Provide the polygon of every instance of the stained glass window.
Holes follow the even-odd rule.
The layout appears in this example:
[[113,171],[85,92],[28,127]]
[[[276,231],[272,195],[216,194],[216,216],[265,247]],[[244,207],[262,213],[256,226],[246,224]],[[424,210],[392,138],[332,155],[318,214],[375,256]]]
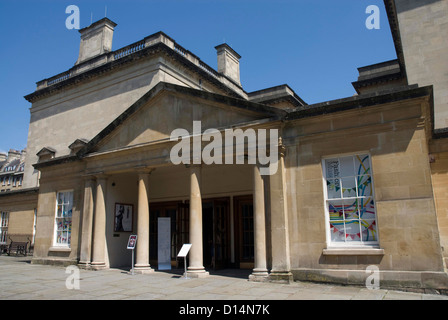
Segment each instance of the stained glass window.
[[58,192],[57,197],[56,211],[55,226],[56,230],[55,235],[55,245],[60,246],[66,246],[70,247],[71,239],[72,216],[73,200],[73,192],[69,191],[70,192]]
[[328,214],[329,232],[329,236],[331,243],[348,244],[352,243],[365,244],[377,243],[378,239],[377,230],[375,203],[373,193],[373,186],[370,156],[367,154],[358,154],[360,155],[347,156],[328,159],[323,160],[326,185],[326,203]]

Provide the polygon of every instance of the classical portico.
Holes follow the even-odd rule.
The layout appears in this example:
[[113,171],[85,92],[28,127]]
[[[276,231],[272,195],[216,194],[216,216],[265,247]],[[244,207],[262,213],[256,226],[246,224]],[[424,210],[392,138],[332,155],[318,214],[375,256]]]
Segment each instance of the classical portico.
[[[169,217],[171,221],[171,264],[177,266],[176,255],[182,244],[191,242],[192,246],[189,253],[187,275],[191,277],[206,277],[212,269],[232,267],[253,269],[250,280],[263,281],[269,279],[270,264],[276,267],[275,272],[289,273],[288,264],[280,265],[287,255],[283,248],[273,250],[273,259],[268,261],[268,243],[277,246],[276,240],[267,241],[270,237],[285,225],[285,211],[279,211],[284,205],[282,195],[284,191],[282,159],[277,172],[273,176],[263,175],[262,171],[266,169],[259,163],[249,163],[246,153],[245,162],[235,162],[241,155],[234,150],[233,163],[209,164],[191,158],[191,162],[176,164],[172,162],[170,153],[175,144],[168,134],[178,127],[190,128],[193,123],[177,117],[170,108],[174,105],[181,106],[186,110],[198,107],[187,99],[188,94],[171,92],[180,88],[173,87],[167,90],[162,87],[153,90],[154,94],[145,96],[146,101],[140,101],[121,117],[97,135],[78,152],[76,160],[83,164],[84,187],[82,191],[82,209],[80,235],[79,266],[94,269],[131,265],[130,251],[125,249],[129,234],[137,234],[134,264],[134,273],[151,273],[157,270],[157,223],[159,217]],[[275,121],[266,126],[258,118],[266,116],[266,111],[252,110],[246,106],[240,111],[234,108],[230,111],[214,102],[203,100],[200,108],[202,115],[202,130],[212,127],[225,128],[239,119],[245,120],[243,129],[270,129],[279,126]],[[132,208],[131,221],[132,227],[125,231],[115,229],[116,204],[124,204]],[[266,202],[277,217],[270,217],[267,225]],[[165,126],[153,116],[164,113]],[[265,182],[269,180],[269,189],[265,191]],[[173,119],[183,121],[176,124]],[[265,193],[272,196],[266,198]]]
[[[107,259],[107,255],[114,256],[116,246],[113,242],[117,233],[113,233],[111,238],[111,220],[115,218],[111,211],[111,204],[121,200],[110,200],[114,191],[124,183],[119,179],[124,179],[129,186],[136,185],[130,192],[136,193],[136,228],[133,233],[137,234],[138,238],[135,254],[134,272],[139,273],[151,273],[158,267],[149,264],[150,248],[155,248],[150,243],[150,232],[155,228],[150,224],[156,221],[154,217],[150,220],[150,205],[160,203],[158,196],[166,186],[159,183],[165,173],[170,171],[169,167],[134,169],[126,173],[110,172],[92,175],[86,175],[85,180],[82,219],[80,255],[79,265],[84,268],[99,269],[116,265],[114,258]],[[171,168],[177,172],[182,172],[183,176],[179,176],[179,183],[188,184],[182,187],[188,194],[183,193],[179,195],[188,206],[189,241],[192,245],[189,255],[189,261],[187,273],[189,277],[203,277],[209,274],[208,270],[204,267],[204,249],[203,229],[211,226],[203,224],[203,212],[202,203],[210,198],[208,194],[204,200],[201,189],[202,185],[203,171],[207,176],[206,182],[209,186],[211,180],[215,180],[212,175],[220,168],[208,168],[204,165],[188,165]],[[234,165],[246,176],[251,176],[252,185],[246,187],[252,188],[253,210],[254,261],[253,270],[250,279],[254,281],[265,281],[269,275],[267,263],[264,182],[265,177],[260,174],[259,165],[243,165],[244,169]],[[151,199],[149,190],[160,188],[155,199]],[[232,225],[234,247],[240,244],[234,240],[236,230]],[[235,196],[231,197],[236,199],[242,192],[235,189]],[[227,172],[233,172],[232,168],[226,167]],[[122,238],[129,234],[120,234]],[[236,219],[233,211],[232,220]],[[149,179],[153,175],[154,180]]]

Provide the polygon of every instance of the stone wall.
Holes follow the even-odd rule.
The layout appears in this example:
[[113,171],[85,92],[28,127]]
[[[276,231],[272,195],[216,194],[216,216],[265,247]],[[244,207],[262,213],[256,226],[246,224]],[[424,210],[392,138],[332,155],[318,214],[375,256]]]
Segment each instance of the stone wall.
[[[286,167],[291,255],[291,266],[296,279],[358,283],[365,281],[365,270],[370,265],[378,266],[384,279],[390,284],[401,277],[402,284],[407,283],[411,286],[422,286],[421,271],[432,272],[443,277],[442,253],[432,190],[431,177],[424,117],[427,104],[424,99],[414,99],[370,108],[341,112],[293,121],[285,127],[285,142],[287,146]],[[379,250],[368,251],[330,250],[326,237],[327,229],[325,215],[324,183],[322,157],[368,152],[371,156],[378,228]],[[440,284],[444,286],[448,283],[445,278]]]
[[25,190],[8,194],[0,194],[0,211],[7,212],[9,213],[8,228],[8,244],[10,241],[9,237],[14,241],[29,241],[33,242],[34,226],[34,212],[37,207],[38,192],[35,188],[31,190]]
[[435,125],[436,128],[448,127],[448,92],[446,89],[448,86],[448,76],[446,72],[448,69],[448,42],[445,37],[448,33],[448,1],[444,0],[395,0],[396,7],[407,74],[409,84],[418,84],[419,86],[434,85]]
[[446,138],[433,140],[430,145],[431,169],[435,203],[438,219],[438,223],[441,241],[441,245],[443,249],[442,252],[444,259],[444,266],[446,271],[448,264],[448,139]]

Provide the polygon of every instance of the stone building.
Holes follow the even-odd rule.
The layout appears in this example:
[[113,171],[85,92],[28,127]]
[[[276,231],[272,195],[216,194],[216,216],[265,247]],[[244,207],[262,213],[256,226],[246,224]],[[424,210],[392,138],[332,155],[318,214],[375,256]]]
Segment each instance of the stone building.
[[10,149],[7,154],[0,153],[0,245],[7,245],[12,241],[28,241],[32,247],[34,241],[37,200],[37,188],[25,190],[22,186],[25,162],[26,150],[21,151]]
[[[424,10],[426,20],[446,29],[446,1],[428,0],[411,9],[407,1],[385,1],[398,59],[359,68],[359,77],[353,84],[358,94],[348,98],[308,105],[286,84],[247,93],[241,85],[239,67],[241,56],[227,44],[217,45],[217,71],[161,31],[124,48],[112,52],[112,39],[116,24],[105,17],[82,30],[78,62],[70,70],[37,83],[36,91],[25,97],[32,104],[24,182],[24,188],[38,192],[34,263],[75,264],[88,268],[130,267],[131,251],[126,249],[130,234],[138,235],[135,257],[135,272],[148,273],[158,269],[164,252],[159,251],[164,236],[169,239],[168,264],[177,265],[176,256],[183,244],[192,243],[188,264],[189,276],[201,277],[218,268],[252,268],[251,281],[309,280],[364,284],[369,266],[378,267],[383,286],[447,290],[445,244],[447,240],[447,154],[448,148],[443,84],[447,77],[444,70],[419,68],[412,62],[417,53],[408,22],[415,10]],[[428,49],[423,56],[436,66],[447,52],[441,43],[437,55]],[[254,141],[265,143],[263,152],[252,149]],[[428,28],[437,45],[440,29]],[[161,218],[170,218],[168,228],[161,231]],[[0,208],[9,197],[0,197]]]
[[4,192],[14,190],[18,190],[22,188],[23,175],[24,169],[26,150],[18,151],[11,148],[7,154],[0,153],[0,192]]

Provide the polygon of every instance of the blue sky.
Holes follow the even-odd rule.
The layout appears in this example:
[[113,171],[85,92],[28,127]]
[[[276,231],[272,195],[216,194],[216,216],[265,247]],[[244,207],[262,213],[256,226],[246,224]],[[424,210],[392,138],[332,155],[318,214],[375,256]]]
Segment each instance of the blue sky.
[[[241,80],[244,89],[249,92],[286,83],[303,99],[309,104],[352,96],[355,92],[351,83],[357,79],[359,67],[396,58],[392,37],[382,0],[148,0],[97,0],[93,1],[77,0],[0,0],[0,31],[2,42],[0,50],[0,115],[0,152],[26,147],[31,104],[22,97],[35,91],[36,82],[67,70],[73,66],[78,57],[80,37],[78,30],[68,30],[64,24],[68,16],[65,12],[66,6],[75,5],[80,8],[81,28],[88,26],[93,15],[93,21],[103,18],[107,6],[107,17],[118,24],[114,32],[113,51],[162,30],[182,46],[195,54],[216,70],[217,62],[215,46],[225,42],[241,55],[240,66]],[[377,5],[380,9],[380,30],[368,30],[364,24],[369,15],[364,12],[369,5]]]

